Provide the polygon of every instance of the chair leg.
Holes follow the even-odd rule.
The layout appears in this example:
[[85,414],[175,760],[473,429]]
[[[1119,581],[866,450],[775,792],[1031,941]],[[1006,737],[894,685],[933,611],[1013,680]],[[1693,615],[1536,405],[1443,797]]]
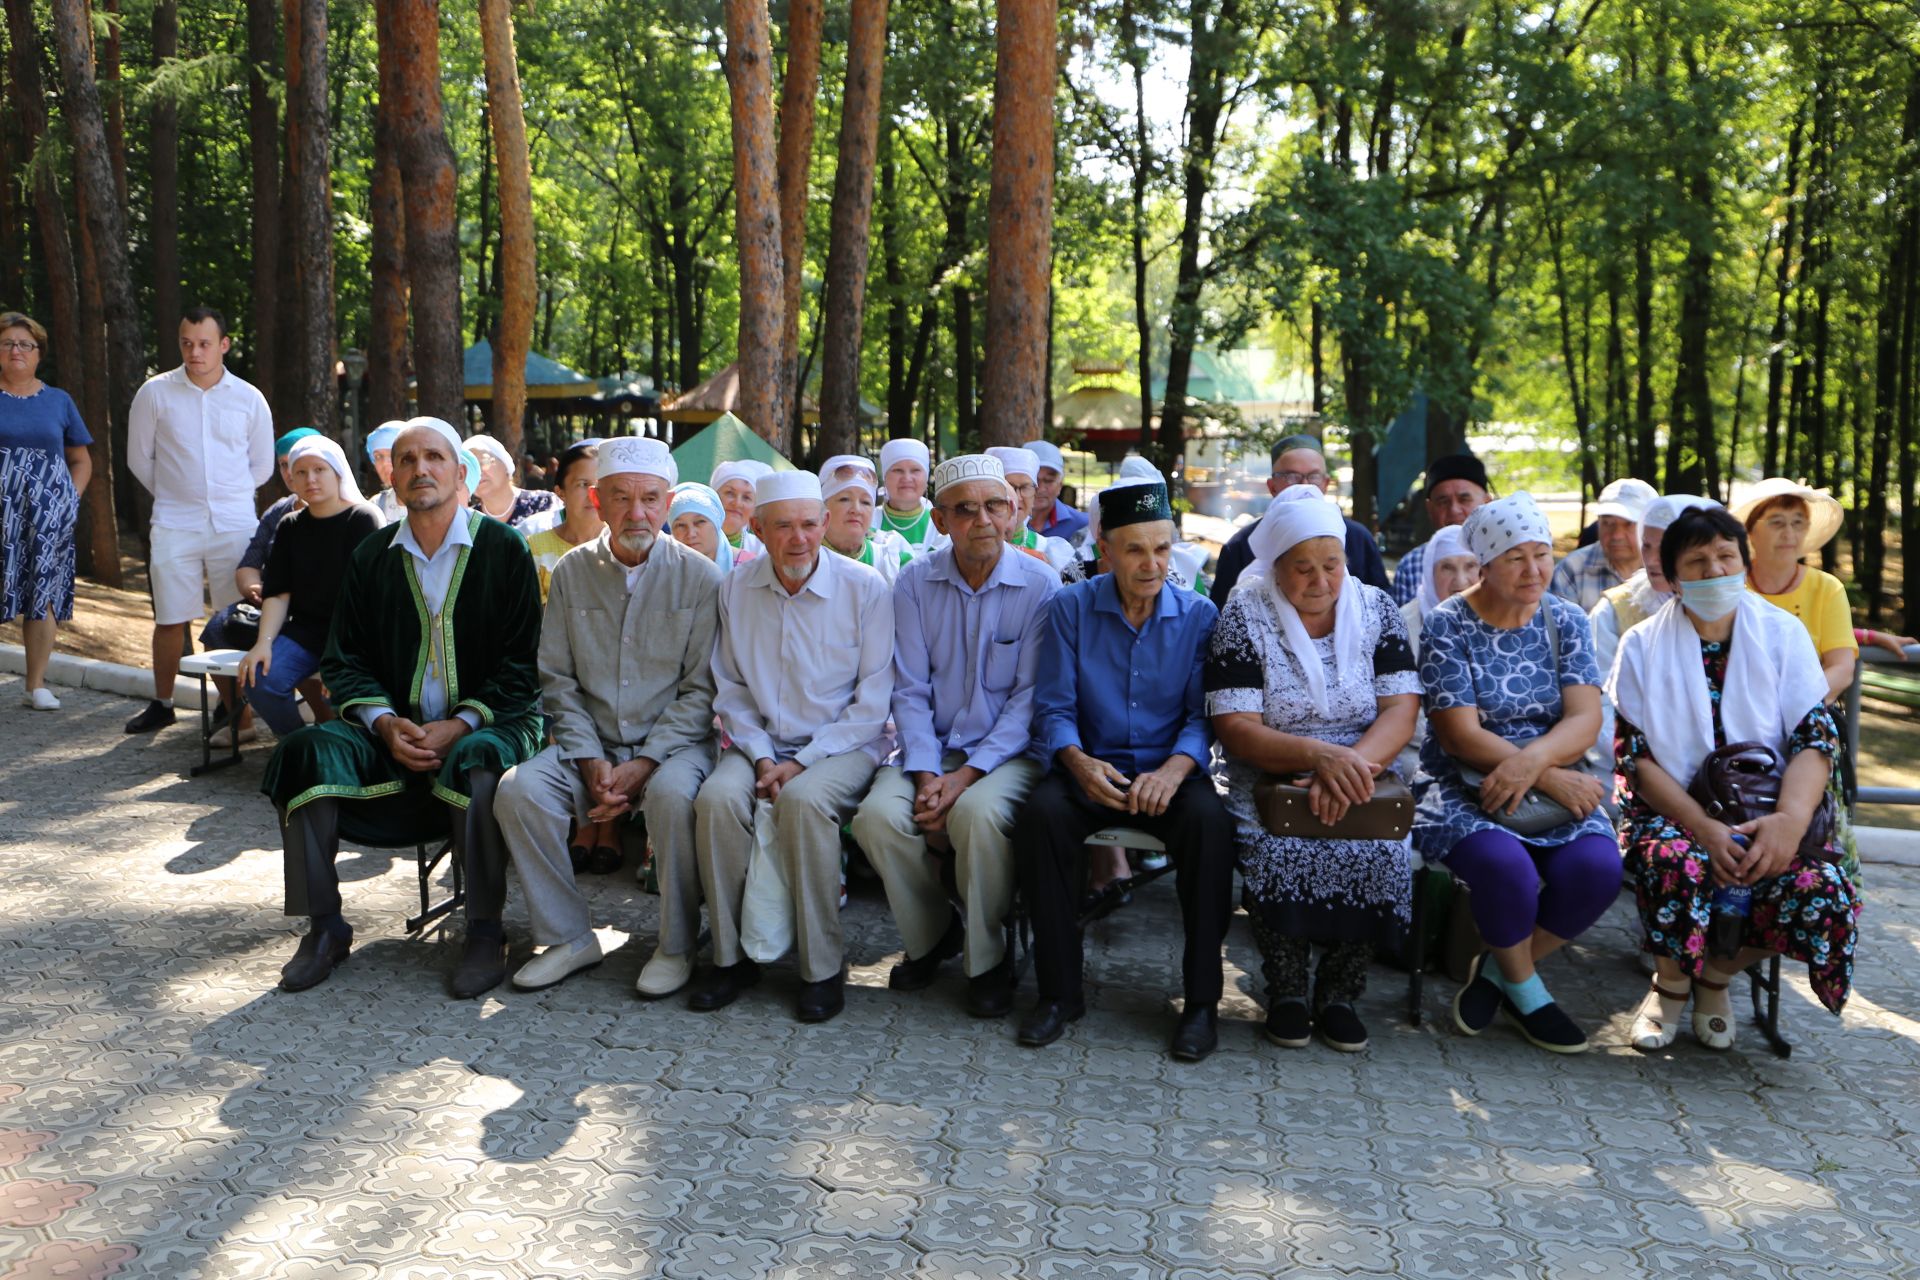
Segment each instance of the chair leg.
[[462,860],[456,856],[451,861],[453,883],[451,895],[436,904],[432,900],[432,876],[439,865],[454,850],[453,842],[449,839],[441,844],[437,852],[429,854],[427,844],[417,845],[415,851],[421,913],[406,919],[407,934],[418,934],[435,922],[442,920],[465,904],[465,890]]
[[[1780,1030],[1781,958],[1775,954],[1767,963],[1765,977],[1761,972],[1761,965],[1750,966],[1747,972],[1754,1021],[1776,1055],[1785,1058],[1791,1055],[1793,1045],[1785,1039]],[[1762,993],[1766,996],[1763,1010]]]
[[1429,871],[1424,865],[1416,871],[1412,878],[1411,920],[1405,958],[1408,970],[1407,1017],[1409,1026],[1416,1028],[1421,1027],[1424,968],[1424,890]]

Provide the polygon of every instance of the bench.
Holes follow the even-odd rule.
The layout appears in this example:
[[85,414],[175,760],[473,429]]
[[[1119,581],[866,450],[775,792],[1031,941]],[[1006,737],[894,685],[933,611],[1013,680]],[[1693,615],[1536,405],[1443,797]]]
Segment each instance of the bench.
[[[202,756],[202,763],[189,769],[189,776],[195,777],[240,763],[241,757],[238,732],[231,734],[228,752],[217,760],[213,757],[211,741],[215,729],[211,709],[220,703],[217,691],[209,691],[209,677],[221,677],[237,679],[240,665],[246,655],[245,651],[234,649],[214,649],[183,656],[179,668],[180,674],[192,676],[198,681]],[[228,723],[232,725],[237,717],[230,716]]]

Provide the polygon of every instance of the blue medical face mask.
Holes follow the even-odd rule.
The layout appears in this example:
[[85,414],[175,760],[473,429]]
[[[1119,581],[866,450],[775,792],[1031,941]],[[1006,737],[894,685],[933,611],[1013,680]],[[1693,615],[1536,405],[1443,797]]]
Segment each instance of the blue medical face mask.
[[1704,621],[1713,622],[1724,618],[1735,610],[1746,591],[1746,574],[1733,574],[1722,577],[1677,583],[1684,607]]

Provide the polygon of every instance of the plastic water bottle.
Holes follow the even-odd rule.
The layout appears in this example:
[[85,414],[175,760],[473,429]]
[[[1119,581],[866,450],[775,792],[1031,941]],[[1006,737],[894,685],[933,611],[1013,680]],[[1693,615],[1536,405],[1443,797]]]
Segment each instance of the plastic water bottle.
[[[1713,890],[1710,901],[1710,919],[1707,932],[1707,944],[1710,955],[1720,958],[1732,958],[1738,955],[1744,944],[1747,926],[1751,911],[1752,889],[1745,885],[1721,885]],[[1743,849],[1750,843],[1746,836],[1737,834],[1732,837]]]

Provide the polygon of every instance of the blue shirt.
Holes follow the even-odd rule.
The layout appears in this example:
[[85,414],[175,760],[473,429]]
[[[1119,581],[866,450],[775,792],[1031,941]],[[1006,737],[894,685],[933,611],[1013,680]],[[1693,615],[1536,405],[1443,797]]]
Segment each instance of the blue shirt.
[[1050,765],[1061,749],[1072,745],[1132,776],[1158,768],[1173,754],[1186,754],[1204,768],[1210,755],[1201,673],[1218,611],[1205,597],[1164,584],[1155,610],[1138,631],[1127,620],[1110,573],[1062,589],[1053,597],[1035,702],[1034,737]]
[[1045,536],[1055,537],[1070,541],[1088,526],[1089,519],[1088,515],[1055,498],[1047,526],[1036,531]]
[[894,586],[894,686],[891,708],[902,749],[901,767],[908,772],[941,773],[944,751],[965,752],[968,764],[987,774],[1030,746],[1036,677],[1047,625],[1047,603],[1059,588],[1058,577],[1045,562],[1004,544],[998,562],[979,591],[969,586],[955,564],[951,547],[939,549],[905,566]]
[[0,449],[33,449],[42,451],[54,462],[64,466],[64,449],[89,446],[91,437],[74,402],[67,393],[53,386],[43,384],[42,389],[32,396],[20,397],[0,390]]

